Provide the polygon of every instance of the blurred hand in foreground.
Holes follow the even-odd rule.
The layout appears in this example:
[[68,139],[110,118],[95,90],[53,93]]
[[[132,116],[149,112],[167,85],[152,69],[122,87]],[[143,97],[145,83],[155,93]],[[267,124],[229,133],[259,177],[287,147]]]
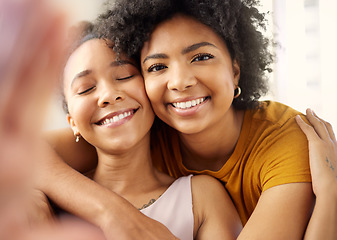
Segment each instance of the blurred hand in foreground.
[[50,96],[58,79],[63,52],[65,24],[63,14],[48,6],[47,1],[39,0],[0,0],[0,7],[0,213],[0,239],[11,239],[30,228],[31,223],[28,218],[45,219],[50,217],[47,205],[44,213],[35,210],[33,216],[28,213],[35,208],[33,203],[27,209],[27,204],[34,202],[36,207],[47,203],[45,196],[41,193],[37,196],[31,191],[32,167],[40,155],[40,136]]

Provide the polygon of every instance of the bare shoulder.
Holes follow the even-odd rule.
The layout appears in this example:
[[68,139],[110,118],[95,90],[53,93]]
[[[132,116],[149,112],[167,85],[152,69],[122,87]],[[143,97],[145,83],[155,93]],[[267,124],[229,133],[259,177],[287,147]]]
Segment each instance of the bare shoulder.
[[206,175],[199,175],[195,176],[192,176],[191,180],[191,184],[192,196],[195,208],[198,210],[205,210],[205,209],[209,210],[211,203],[213,207],[219,205],[217,204],[232,206],[233,204],[226,190],[219,180],[213,177]]
[[204,193],[209,193],[213,195],[215,193],[218,191],[227,194],[227,193],[224,187],[221,183],[220,181],[213,177],[206,175],[195,175],[197,176],[192,176],[191,181],[192,189],[192,193],[195,194],[199,194],[199,193],[203,196],[206,194]]
[[194,232],[195,239],[236,239],[242,228],[241,222],[237,212],[226,190],[219,180],[207,175],[192,176],[191,183],[193,204],[194,222],[195,223],[194,228],[198,232]]

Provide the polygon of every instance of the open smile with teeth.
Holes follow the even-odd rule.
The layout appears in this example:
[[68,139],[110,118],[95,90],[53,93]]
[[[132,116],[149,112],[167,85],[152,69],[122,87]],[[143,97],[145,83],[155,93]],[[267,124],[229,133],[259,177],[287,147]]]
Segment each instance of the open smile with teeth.
[[191,108],[200,104],[204,102],[207,99],[204,97],[200,98],[194,100],[183,102],[176,102],[171,104],[176,108],[182,109],[186,109]]
[[115,123],[121,120],[134,114],[135,112],[134,110],[130,110],[130,111],[125,112],[114,116],[109,118],[107,118],[98,122],[97,125],[106,125],[111,123]]

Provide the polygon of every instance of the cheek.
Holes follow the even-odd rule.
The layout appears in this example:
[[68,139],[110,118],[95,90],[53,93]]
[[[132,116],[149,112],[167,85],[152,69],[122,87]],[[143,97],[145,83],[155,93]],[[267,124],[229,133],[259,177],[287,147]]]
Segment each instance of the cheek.
[[216,71],[220,74],[216,74],[218,75],[213,77],[215,77],[213,83],[217,89],[222,90],[230,91],[234,91],[235,83],[234,73],[230,69],[226,71],[222,70],[223,71]]
[[75,101],[71,102],[72,101],[68,102],[69,113],[72,117],[75,122],[75,123],[79,129],[79,130],[85,126],[85,124],[90,122],[91,112],[91,108],[89,105],[79,101]]
[[128,95],[130,95],[131,98],[133,98],[142,105],[143,105],[144,108],[149,109],[152,113],[152,108],[147,94],[145,88],[144,80],[142,78],[140,81],[136,82],[131,82],[130,81],[131,85],[127,85],[125,88]]
[[152,109],[157,116],[162,117],[161,115],[163,115],[161,113],[164,102],[163,97],[164,96],[163,87],[158,84],[154,84],[156,83],[153,81],[145,81],[145,84],[146,92],[152,107]]
[[229,77],[225,78],[222,78],[220,82],[219,80],[220,83],[216,84],[215,88],[214,86],[215,92],[215,96],[219,96],[216,98],[213,99],[219,101],[223,104],[231,104],[234,98],[234,92],[235,86],[233,82],[233,79]]
[[159,79],[156,79],[157,81],[150,79],[145,81],[145,86],[146,92],[151,103],[156,103],[161,101],[164,94],[165,87],[161,84]]
[[125,85],[125,87],[124,91],[132,98],[136,96],[137,101],[144,103],[149,101],[148,98],[145,88],[145,86],[143,78],[140,79],[136,81],[130,81],[129,84]]

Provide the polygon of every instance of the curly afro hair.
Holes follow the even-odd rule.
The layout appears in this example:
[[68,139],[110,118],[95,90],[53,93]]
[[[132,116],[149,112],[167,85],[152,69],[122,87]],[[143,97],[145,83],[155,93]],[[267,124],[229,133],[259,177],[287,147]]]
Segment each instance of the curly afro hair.
[[226,44],[231,55],[232,60],[235,59],[239,62],[241,71],[239,85],[242,90],[241,95],[233,100],[233,106],[237,109],[245,109],[254,108],[259,106],[259,98],[268,92],[268,83],[266,73],[271,71],[270,65],[273,60],[273,56],[268,50],[270,40],[263,35],[261,30],[265,29],[265,15],[259,12],[257,8],[259,1],[255,0],[115,0],[113,5],[105,12],[99,16],[96,22],[97,30],[102,37],[112,40],[115,52],[122,52],[135,59],[140,59],[140,53],[143,46],[157,25],[164,21],[171,19],[175,14],[183,14],[194,18],[212,29],[223,39]]

